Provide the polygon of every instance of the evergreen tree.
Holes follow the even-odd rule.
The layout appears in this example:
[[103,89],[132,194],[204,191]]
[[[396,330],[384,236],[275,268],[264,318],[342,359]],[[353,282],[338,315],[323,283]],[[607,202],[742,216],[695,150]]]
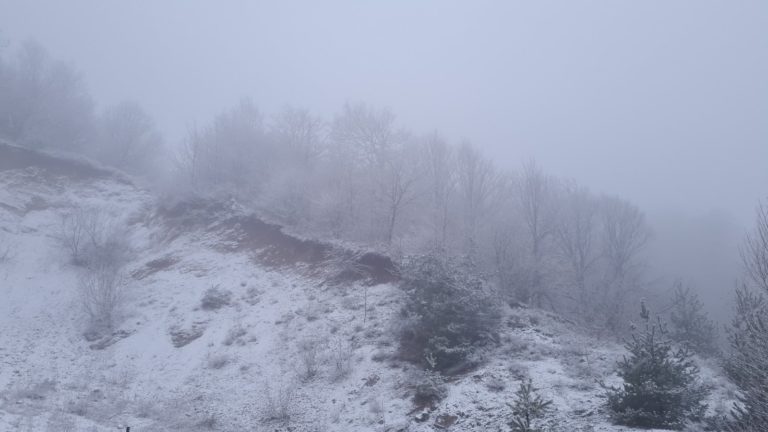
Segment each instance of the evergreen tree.
[[658,428],[681,428],[690,420],[700,420],[703,416],[707,406],[702,402],[708,392],[707,388],[698,383],[699,369],[691,359],[691,354],[685,347],[675,348],[668,337],[666,327],[659,318],[655,323],[650,319],[650,313],[643,302],[641,306],[641,317],[644,323],[644,330],[635,333],[626,345],[630,355],[618,362],[618,375],[625,381],[621,387],[610,387],[608,394],[608,405],[615,423],[635,427]]
[[754,231],[748,235],[742,248],[742,259],[746,272],[747,282],[736,290],[736,314],[728,337],[733,351],[726,365],[726,371],[740,390],[739,395],[740,403],[735,405],[732,415],[732,421],[728,429],[732,431],[747,432],[765,431],[768,424],[768,305],[764,296],[768,293],[768,206],[760,204],[757,210],[757,223]]
[[536,427],[537,420],[541,418],[551,409],[552,401],[545,399],[537,394],[537,389],[534,388],[530,379],[522,384],[515,394],[516,397],[514,403],[509,405],[512,409],[512,418],[509,424],[512,432],[542,432],[542,429]]
[[400,357],[446,374],[451,374],[471,366],[474,348],[497,339],[495,333],[499,318],[498,309],[488,286],[477,275],[471,263],[457,261],[438,254],[412,257],[401,269],[402,282],[401,287],[408,297],[403,310],[404,325],[400,341]]
[[726,363],[726,371],[730,378],[740,389],[739,404],[735,405],[731,414],[732,420],[727,430],[735,432],[765,431],[768,424],[768,307],[762,295],[751,291],[744,286],[736,290],[737,303],[736,314],[729,335],[732,352]]
[[719,353],[717,328],[714,323],[703,309],[703,304],[696,293],[689,287],[685,286],[678,280],[674,285],[674,299],[673,308],[670,314],[670,322],[671,326],[670,337],[677,342],[682,344],[691,350],[701,355],[708,356],[714,356]]

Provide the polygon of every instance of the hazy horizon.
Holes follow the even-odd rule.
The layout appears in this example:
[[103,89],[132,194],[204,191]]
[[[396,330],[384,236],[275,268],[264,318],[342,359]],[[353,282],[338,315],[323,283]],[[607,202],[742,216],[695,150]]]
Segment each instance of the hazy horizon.
[[439,132],[452,141],[469,139],[505,168],[517,168],[521,162],[535,157],[550,173],[575,179],[597,192],[619,194],[633,200],[653,217],[703,217],[716,213],[744,228],[750,225],[757,200],[765,197],[768,169],[768,108],[768,38],[763,37],[768,23],[768,4],[761,2],[592,2],[588,4],[499,2],[389,2],[385,3],[335,2],[168,2],[26,1],[2,0],[0,10],[0,35],[12,44],[35,38],[55,56],[73,64],[81,73],[100,107],[126,99],[137,100],[153,115],[170,145],[178,144],[191,124],[203,124],[244,97],[251,97],[266,114],[288,105],[304,107],[329,118],[347,101],[389,107],[398,117],[399,124],[417,133]]

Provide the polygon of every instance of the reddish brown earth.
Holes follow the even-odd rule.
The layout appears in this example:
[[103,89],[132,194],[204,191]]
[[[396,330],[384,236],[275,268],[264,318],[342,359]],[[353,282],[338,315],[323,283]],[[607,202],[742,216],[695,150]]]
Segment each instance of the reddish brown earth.
[[173,237],[186,230],[203,228],[209,231],[219,233],[224,240],[220,247],[229,251],[252,252],[255,260],[261,264],[272,267],[304,267],[312,272],[329,267],[338,267],[327,279],[331,282],[341,282],[362,281],[373,285],[390,282],[397,280],[397,273],[393,262],[388,256],[372,252],[357,253],[315,240],[302,239],[286,233],[280,225],[266,222],[255,215],[238,213],[221,201],[205,199],[193,199],[180,202],[168,207],[162,208],[158,211],[158,216],[168,225]]

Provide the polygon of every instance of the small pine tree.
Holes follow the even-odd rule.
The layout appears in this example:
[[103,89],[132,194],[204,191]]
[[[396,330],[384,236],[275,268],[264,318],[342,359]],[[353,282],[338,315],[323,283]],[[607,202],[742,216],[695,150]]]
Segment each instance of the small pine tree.
[[673,308],[670,314],[670,322],[671,326],[670,337],[677,342],[682,344],[692,351],[705,356],[714,356],[719,354],[717,329],[714,323],[703,309],[703,304],[696,293],[689,287],[684,287],[681,281],[677,281],[674,285],[674,299]]
[[537,394],[537,389],[533,387],[531,379],[526,382],[522,383],[520,387],[515,394],[515,400],[513,404],[508,404],[512,409],[512,419],[508,424],[513,432],[542,432],[542,429],[536,427],[537,420],[541,419],[547,412],[551,410],[552,400],[547,400]]
[[401,269],[402,282],[401,287],[408,297],[403,310],[403,327],[400,336],[400,354],[402,358],[445,374],[450,374],[463,369],[471,365],[473,352],[478,346],[496,340],[495,334],[499,319],[498,309],[494,297],[485,283],[477,276],[471,264],[434,254],[411,258]]
[[608,393],[608,406],[612,413],[612,418],[615,423],[634,427],[657,428],[681,428],[690,420],[701,420],[707,407],[703,402],[708,392],[707,388],[698,383],[699,369],[691,359],[691,353],[684,347],[675,349],[667,336],[666,327],[659,318],[655,323],[651,321],[650,313],[643,302],[641,306],[641,317],[644,322],[644,331],[632,335],[632,339],[625,345],[630,354],[618,362],[618,375],[625,381],[621,387],[610,387]]

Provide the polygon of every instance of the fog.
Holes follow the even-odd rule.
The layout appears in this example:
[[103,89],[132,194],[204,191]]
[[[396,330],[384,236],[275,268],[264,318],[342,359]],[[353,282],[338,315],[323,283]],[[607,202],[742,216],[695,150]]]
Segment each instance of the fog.
[[134,99],[154,118],[168,145],[177,147],[192,126],[203,124],[247,95],[265,113],[273,113],[290,104],[330,119],[347,102],[361,101],[393,111],[399,125],[422,134],[437,130],[451,142],[467,138],[501,167],[515,169],[532,157],[551,174],[574,179],[594,192],[622,195],[645,211],[655,234],[648,255],[665,281],[678,277],[696,282],[717,301],[730,295],[731,283],[740,272],[736,248],[753,219],[755,205],[768,194],[768,41],[768,4],[762,1],[518,2],[399,1],[395,2],[104,1],[57,1],[1,0],[0,5],[0,35],[11,46],[32,38],[80,71],[99,107]]
[[766,0],[528,0],[272,0],[0,0],[0,364],[0,430],[133,431],[209,430],[374,431],[490,430],[566,432],[652,430],[764,432],[768,421],[768,7]]

